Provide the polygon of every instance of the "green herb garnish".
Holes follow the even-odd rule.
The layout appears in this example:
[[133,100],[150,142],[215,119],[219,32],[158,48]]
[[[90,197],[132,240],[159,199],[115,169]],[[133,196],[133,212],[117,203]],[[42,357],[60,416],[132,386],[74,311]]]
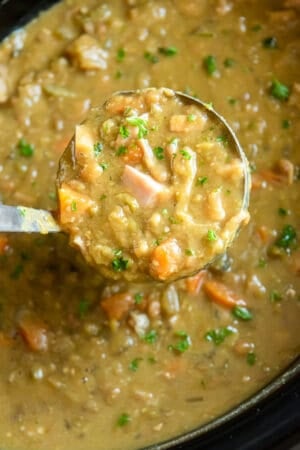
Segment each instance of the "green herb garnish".
[[189,160],[191,160],[192,156],[191,155],[187,150],[183,149],[184,150],[180,150],[180,154],[182,155],[184,159]]
[[18,264],[10,274],[10,278],[15,280],[19,279],[22,273],[23,273],[24,267],[22,264]]
[[31,157],[34,155],[35,147],[31,144],[30,144],[23,138],[21,138],[18,143],[17,146],[18,149],[21,156],[26,157]]
[[249,352],[247,355],[246,359],[248,364],[248,365],[253,366],[256,362],[256,358],[257,360],[256,354],[253,352]]
[[152,344],[156,342],[158,338],[158,335],[156,330],[152,330],[145,334],[145,336],[143,338],[144,341],[150,344]]
[[224,61],[224,65],[226,68],[230,68],[234,66],[236,63],[236,61],[234,59],[230,58],[226,58]]
[[126,55],[126,53],[124,49],[125,48],[119,48],[117,51],[117,58],[116,58],[118,62],[122,62],[124,59]]
[[270,90],[271,95],[275,98],[282,101],[287,101],[290,95],[290,88],[282,83],[275,79],[272,82]]
[[253,319],[253,315],[246,307],[236,305],[232,310],[232,312],[233,316],[244,321],[248,321],[252,319]]
[[122,250],[116,250],[115,253],[115,258],[113,259],[111,264],[114,271],[116,272],[120,272],[125,271],[128,267],[129,261],[122,256]]
[[94,154],[96,157],[102,152],[103,148],[103,144],[100,142],[96,142],[98,143],[95,143],[93,147],[94,153]]
[[117,150],[116,154],[118,155],[116,156],[120,156],[123,155],[127,153],[127,148],[124,146],[120,146]]
[[140,361],[142,361],[142,358],[136,358],[132,360],[129,365],[129,369],[134,372],[136,372],[138,369]]
[[275,246],[282,248],[286,250],[290,248],[295,242],[297,238],[297,236],[295,228],[291,225],[285,225],[279,236],[275,242]]
[[90,306],[89,302],[85,299],[81,299],[79,302],[78,308],[78,312],[79,316],[81,319],[86,315],[88,311]]
[[179,50],[175,47],[173,46],[170,46],[166,47],[159,47],[158,49],[159,53],[160,53],[165,56],[171,57],[177,55],[178,51]]
[[154,155],[155,155],[158,160],[163,160],[164,158],[164,149],[161,147],[155,147],[153,150]]
[[273,303],[280,302],[282,299],[282,295],[276,290],[272,290],[270,293],[270,298],[271,302],[275,302]]
[[214,230],[210,229],[209,229],[207,233],[207,237],[208,241],[211,241],[212,242],[217,240],[217,236]]
[[144,295],[141,293],[136,293],[134,296],[135,304],[139,305],[140,304],[142,303]]
[[191,340],[188,334],[184,331],[177,331],[176,333],[175,331],[175,336],[179,338],[179,340],[177,343],[169,345],[167,349],[172,350],[181,353],[185,352],[189,348],[191,344]]
[[269,37],[267,37],[263,39],[262,43],[263,47],[269,49],[273,49],[278,48],[278,45],[277,38],[273,36]]
[[73,200],[71,203],[71,211],[73,212],[77,211],[77,205],[76,201]]
[[131,418],[129,414],[127,413],[122,413],[119,417],[117,421],[117,425],[121,427],[122,427],[128,424],[131,420]]
[[150,63],[154,64],[159,62],[159,60],[158,56],[153,53],[147,51],[145,52],[144,53],[144,58],[150,62]]
[[199,186],[203,186],[206,182],[207,184],[208,179],[209,178],[205,176],[203,177],[198,177],[196,181],[196,185]]
[[279,206],[278,211],[279,216],[280,216],[284,217],[288,215],[289,211],[287,209],[280,207]]
[[194,250],[188,248],[186,249],[185,250],[185,254],[188,256],[194,256],[195,254]]
[[285,129],[289,129],[291,125],[291,121],[287,119],[283,119],[282,122],[282,128]]
[[217,70],[217,64],[215,56],[211,55],[209,55],[204,58],[203,63],[204,67],[209,75],[213,75]]
[[107,170],[107,169],[109,166],[109,164],[107,163],[100,163],[100,167],[104,170],[103,171]]
[[147,123],[144,119],[137,117],[130,117],[126,118],[126,120],[130,125],[138,127],[138,138],[140,139],[145,137],[148,133]]
[[223,135],[221,135],[217,137],[216,140],[218,142],[224,144],[222,145],[226,145],[228,144],[228,140],[227,136]]
[[210,342],[212,342],[216,345],[220,345],[225,339],[227,337],[231,335],[237,331],[232,327],[230,326],[226,326],[228,327],[219,328],[208,331],[205,335],[205,339]]
[[126,126],[122,125],[123,126],[120,126],[119,130],[119,134],[124,138],[130,137],[129,136],[130,134],[128,128]]
[[187,115],[187,121],[190,122],[194,122],[196,120],[197,116],[194,114],[191,114]]

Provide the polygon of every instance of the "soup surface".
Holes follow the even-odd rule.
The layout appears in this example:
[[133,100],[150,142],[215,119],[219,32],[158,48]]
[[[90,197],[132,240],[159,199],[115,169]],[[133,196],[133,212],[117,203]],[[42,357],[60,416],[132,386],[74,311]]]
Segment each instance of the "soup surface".
[[[211,108],[166,88],[150,88],[132,92],[114,95],[103,105],[92,109],[83,123],[77,126],[75,133],[60,161],[58,175],[58,189],[59,221],[63,229],[69,233],[71,243],[82,251],[83,257],[108,278],[135,281],[169,281],[198,272],[217,256],[223,254],[235,237],[240,226],[248,221],[249,168],[230,132],[214,113]],[[206,179],[210,183],[203,183],[204,171]]]
[[[299,172],[300,117],[299,113],[300,79],[299,2],[295,0],[276,1],[270,0],[208,1],[186,0],[128,1],[65,0],[2,43],[0,50],[0,185],[1,199],[4,203],[55,209],[57,205],[55,183],[58,160],[73,134],[74,126],[85,118],[91,106],[101,104],[114,91],[150,87],[166,86],[198,96],[225,116],[237,134],[250,162],[252,171],[251,218],[228,253],[210,268],[191,278],[167,285],[118,282],[107,282],[84,263],[78,252],[70,248],[64,234],[48,236],[1,235],[0,244],[0,347],[0,401],[1,405],[0,442],[4,449],[49,450],[82,450],[137,449],[187,431],[213,419],[248,397],[273,378],[299,354],[300,263],[299,242],[300,205]],[[204,171],[198,189],[206,189],[210,180]]]

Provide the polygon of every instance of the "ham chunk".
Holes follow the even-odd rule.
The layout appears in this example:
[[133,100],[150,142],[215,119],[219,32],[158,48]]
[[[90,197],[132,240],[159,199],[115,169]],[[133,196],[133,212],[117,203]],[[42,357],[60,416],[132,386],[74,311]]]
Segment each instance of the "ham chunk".
[[124,185],[129,191],[137,200],[141,207],[153,207],[158,204],[162,200],[167,198],[169,193],[166,188],[162,184],[157,182],[150,176],[141,172],[135,168],[125,164],[122,180]]

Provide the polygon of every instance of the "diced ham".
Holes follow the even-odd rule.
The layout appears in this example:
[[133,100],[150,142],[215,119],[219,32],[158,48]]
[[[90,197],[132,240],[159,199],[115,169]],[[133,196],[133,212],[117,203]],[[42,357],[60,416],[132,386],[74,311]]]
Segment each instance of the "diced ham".
[[122,180],[124,185],[128,190],[137,200],[141,207],[153,207],[161,201],[169,196],[169,192],[164,185],[156,181],[150,176],[141,172],[135,168],[128,165],[125,165],[124,171],[122,176]]
[[188,210],[193,187],[195,183],[195,179],[197,171],[197,157],[195,152],[186,146],[184,149],[187,153],[191,159],[187,159],[178,154],[173,158],[172,162],[171,167],[173,174],[173,178],[174,190],[176,193],[176,216],[181,217],[187,219],[186,214]]

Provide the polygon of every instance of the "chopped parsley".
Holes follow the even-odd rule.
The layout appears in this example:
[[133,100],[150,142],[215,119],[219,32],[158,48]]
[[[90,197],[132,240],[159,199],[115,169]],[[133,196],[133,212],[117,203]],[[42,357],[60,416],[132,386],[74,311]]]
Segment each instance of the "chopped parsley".
[[251,351],[251,352],[248,353],[246,358],[248,365],[253,366],[256,362],[256,360],[257,358],[255,353]]
[[96,142],[98,143],[95,143],[93,147],[94,153],[94,154],[96,157],[102,152],[103,148],[103,144],[100,142]]
[[195,254],[194,250],[188,248],[186,249],[185,250],[185,254],[188,256],[194,256]]
[[31,144],[30,144],[23,138],[21,138],[18,143],[17,146],[19,153],[21,156],[26,157],[28,158],[33,156],[34,155],[35,147]]
[[141,293],[136,293],[134,296],[135,304],[139,305],[140,304],[142,303],[144,295]]
[[270,298],[271,302],[276,303],[276,302],[280,302],[282,299],[282,295],[276,290],[272,290],[270,293]]
[[196,120],[197,116],[194,114],[191,114],[187,115],[187,121],[190,122],[194,122]]
[[122,71],[118,70],[115,72],[115,77],[116,79],[120,79],[122,76],[123,75]]
[[129,365],[129,369],[134,372],[136,372],[138,370],[139,364],[142,360],[142,358],[138,357],[140,358],[136,358],[131,361]]
[[273,49],[278,48],[278,45],[277,38],[273,36],[269,37],[267,37],[263,39],[262,43],[263,47],[269,49]]
[[256,24],[252,26],[251,29],[252,31],[257,32],[262,30],[262,25],[260,24]]
[[77,205],[76,201],[73,200],[71,203],[71,211],[73,212],[77,211]]
[[150,63],[154,64],[159,62],[159,59],[157,55],[148,51],[144,52],[144,58],[150,62]]
[[221,135],[217,137],[216,140],[218,142],[224,144],[222,145],[226,145],[228,144],[228,140],[227,136],[223,135]]
[[208,331],[205,335],[205,339],[210,342],[212,342],[216,345],[220,345],[225,339],[227,337],[231,335],[237,331],[232,327],[230,326],[226,326],[228,327],[219,328]]
[[232,97],[228,97],[227,99],[229,104],[231,105],[235,105],[236,104],[238,100],[237,99]]
[[233,316],[237,318],[242,320],[247,321],[251,320],[253,318],[253,314],[245,307],[236,305],[232,310],[232,312]]
[[226,68],[230,68],[234,66],[236,63],[236,61],[234,59],[230,58],[226,58],[223,63]]
[[126,55],[126,53],[124,49],[125,48],[119,48],[117,51],[117,60],[118,62],[122,62],[124,59]]
[[167,47],[159,47],[158,49],[159,53],[160,53],[165,56],[171,57],[177,55],[178,51],[178,49],[174,46],[169,46]]
[[260,259],[259,257],[258,266],[259,268],[263,268],[266,267],[267,263],[268,262],[264,259],[266,258],[261,257]]
[[129,136],[130,134],[128,128],[126,126],[122,125],[123,126],[120,126],[119,130],[119,134],[124,138],[130,137]]
[[103,171],[107,170],[107,169],[109,166],[109,164],[107,163],[100,163],[100,167],[104,170]]
[[281,101],[287,101],[290,95],[290,88],[279,81],[275,79],[272,82],[270,90],[271,95],[276,99],[280,100]]
[[177,342],[174,344],[169,345],[168,348],[170,350],[181,353],[185,352],[189,348],[191,344],[191,340],[188,334],[184,331],[179,331],[175,332],[175,337],[179,338],[178,342]]
[[163,148],[158,146],[159,147],[155,147],[153,150],[154,155],[155,155],[158,160],[163,160],[164,158],[164,150]]
[[121,427],[122,427],[128,424],[131,420],[131,418],[129,414],[127,413],[122,413],[119,417],[117,421],[117,425]]
[[116,156],[120,156],[126,154],[128,150],[127,149],[125,146],[120,146],[117,150],[116,154],[118,155]]
[[182,155],[184,159],[189,160],[191,160],[191,156],[192,157],[190,153],[187,150],[183,149],[184,150],[180,150],[180,154]]
[[295,228],[291,225],[285,225],[282,230],[279,236],[275,242],[275,246],[281,248],[286,249],[284,250],[290,249],[291,246],[296,242],[297,236]]
[[210,229],[209,229],[207,233],[207,237],[208,241],[211,241],[212,242],[217,240],[217,236],[214,230]]
[[112,269],[116,272],[120,272],[125,271],[128,267],[129,261],[122,256],[122,250],[116,250],[115,253],[115,258],[111,261]]
[[196,185],[199,186],[203,186],[206,182],[207,184],[208,178],[207,176],[206,176],[202,177],[198,177],[196,181]]
[[213,75],[217,70],[217,64],[215,56],[211,55],[209,55],[204,58],[203,63],[205,69],[209,75]]
[[22,217],[25,217],[26,215],[26,209],[22,207],[17,207],[17,209],[20,213]]
[[282,122],[282,128],[285,129],[289,129],[291,125],[291,121],[287,119],[283,119]]
[[10,274],[10,278],[15,280],[19,279],[22,273],[23,273],[24,267],[22,264],[17,264],[14,269]]
[[81,319],[86,315],[88,311],[90,306],[89,302],[85,299],[84,298],[79,301],[78,310],[78,314]]
[[278,215],[284,217],[288,215],[289,213],[289,211],[287,209],[280,207],[278,209]]
[[139,117],[130,117],[126,118],[126,120],[130,125],[138,127],[138,138],[140,139],[145,137],[148,133],[147,122],[143,119]]
[[143,338],[144,341],[150,344],[152,344],[156,342],[158,338],[158,335],[156,330],[152,330],[145,334],[145,336]]

